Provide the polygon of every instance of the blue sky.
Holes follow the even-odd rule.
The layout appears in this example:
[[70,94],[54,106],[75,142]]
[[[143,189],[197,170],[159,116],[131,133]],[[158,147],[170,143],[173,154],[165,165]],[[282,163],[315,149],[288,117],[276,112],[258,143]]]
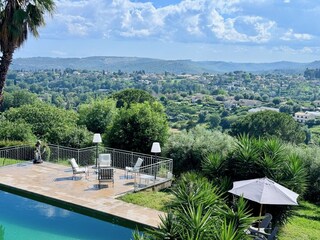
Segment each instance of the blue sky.
[[135,0],[56,0],[57,7],[54,16],[46,18],[47,25],[40,30],[40,36],[37,40],[30,37],[23,47],[15,53],[14,57],[34,57],[38,56],[61,57],[118,56],[143,57],[166,59],[189,59],[197,61],[207,60],[239,62],[265,62],[284,61],[309,62],[320,59],[320,29],[317,25],[320,14],[320,1],[316,0],[159,0],[155,1]]

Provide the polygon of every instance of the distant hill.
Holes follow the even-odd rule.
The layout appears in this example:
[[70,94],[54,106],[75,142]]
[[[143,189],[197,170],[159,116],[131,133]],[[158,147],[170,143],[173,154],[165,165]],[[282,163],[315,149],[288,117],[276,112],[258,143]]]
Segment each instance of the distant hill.
[[165,71],[178,74],[183,73],[201,73],[205,72],[210,73],[237,71],[256,72],[272,72],[295,73],[302,73],[307,68],[320,68],[320,61],[308,63],[285,62],[287,61],[268,63],[240,63],[216,61],[202,61],[180,60],[165,60],[148,58],[128,57],[102,57],[73,58],[54,58],[44,57],[22,58],[14,59],[10,69],[19,70],[32,70],[55,69],[63,69],[70,68],[80,70],[102,70],[111,71],[111,72],[120,70],[126,72],[145,70],[145,72],[164,73]]

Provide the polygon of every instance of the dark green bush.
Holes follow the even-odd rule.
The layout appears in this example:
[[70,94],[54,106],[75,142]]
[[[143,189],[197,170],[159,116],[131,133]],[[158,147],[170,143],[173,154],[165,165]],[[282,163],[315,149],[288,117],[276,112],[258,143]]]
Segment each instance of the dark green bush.
[[[307,167],[302,159],[294,152],[288,150],[283,142],[277,139],[259,139],[251,138],[245,135],[238,139],[238,141],[233,151],[226,159],[215,155],[211,156],[209,155],[203,160],[202,165],[204,173],[215,182],[219,184],[223,184],[224,189],[230,182],[250,179],[267,177],[284,186],[296,192],[302,196],[306,192],[308,184],[308,172]],[[290,207],[286,206],[271,206],[271,205],[266,208],[274,217],[275,222],[284,223],[290,214]],[[258,206],[252,202],[250,202],[251,207],[258,213],[260,205]]]

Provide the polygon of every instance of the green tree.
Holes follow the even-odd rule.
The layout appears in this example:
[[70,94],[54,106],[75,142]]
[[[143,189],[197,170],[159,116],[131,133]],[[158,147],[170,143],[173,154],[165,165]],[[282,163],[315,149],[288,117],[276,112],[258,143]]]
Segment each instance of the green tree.
[[37,137],[33,134],[31,125],[26,123],[22,121],[19,121],[13,122],[5,120],[1,120],[0,123],[0,139],[13,141],[30,142],[35,142]]
[[158,102],[149,103],[148,101],[143,103],[131,104],[129,108],[121,108],[115,118],[112,126],[108,130],[106,134],[107,141],[110,147],[145,153],[149,153],[153,142],[157,141],[162,145],[166,142],[168,134],[168,124],[164,110],[162,105]]
[[12,61],[14,51],[24,43],[28,36],[28,30],[33,36],[38,37],[38,27],[45,25],[44,16],[47,13],[52,13],[55,6],[53,0],[44,0],[32,1],[20,0],[22,1],[14,0],[0,0],[0,50],[2,54],[0,62],[0,104],[2,104],[3,98],[3,91],[9,67]]
[[198,115],[198,123],[204,123],[206,119],[207,113],[207,111],[200,111],[200,113]]
[[125,106],[130,107],[131,104],[134,103],[153,102],[156,100],[154,97],[147,92],[143,90],[135,89],[128,89],[121,91],[114,94],[111,96],[117,101],[116,106],[118,108],[120,108]]
[[214,128],[218,127],[221,121],[221,119],[219,115],[217,114],[213,114],[209,116],[209,121],[210,127],[214,129]]
[[4,100],[0,109],[2,110],[0,111],[4,111],[12,107],[19,107],[23,105],[32,104],[36,102],[36,101],[40,101],[37,96],[38,95],[29,92],[25,90],[18,90],[20,91],[15,91],[11,93],[5,92],[4,93]]
[[260,112],[249,114],[232,124],[231,129],[231,135],[237,136],[244,133],[254,137],[277,137],[285,141],[298,143],[302,143],[305,138],[305,133],[299,124],[290,116],[286,114],[273,111],[260,111]]
[[[75,126],[71,127],[68,127],[64,129],[63,129],[61,133],[55,132],[60,134],[56,138],[59,139],[59,144],[65,146],[76,148],[81,148],[85,147],[92,146],[92,133],[85,128],[86,127],[80,127]],[[55,137],[52,134],[51,138]]]
[[281,107],[280,105],[279,111],[283,113],[292,114],[293,112],[293,107],[289,105],[282,105]]
[[281,103],[281,99],[278,97],[275,97],[275,99],[274,97],[272,101],[275,105],[279,105]]
[[55,107],[51,105],[44,103],[39,102],[32,105],[25,105],[21,107],[17,108],[11,108],[5,112],[3,114],[7,120],[14,122],[20,119],[31,125],[33,133],[39,138],[47,141],[47,142],[59,144],[63,138],[64,134],[69,131],[69,129],[77,127],[77,113],[73,111],[69,111]]
[[85,125],[89,131],[96,133],[104,133],[109,126],[111,125],[116,112],[116,104],[114,100],[110,99],[101,99],[97,100],[93,100],[88,104],[83,104],[79,106],[79,110],[78,111],[79,115],[79,119],[78,123],[81,125]]

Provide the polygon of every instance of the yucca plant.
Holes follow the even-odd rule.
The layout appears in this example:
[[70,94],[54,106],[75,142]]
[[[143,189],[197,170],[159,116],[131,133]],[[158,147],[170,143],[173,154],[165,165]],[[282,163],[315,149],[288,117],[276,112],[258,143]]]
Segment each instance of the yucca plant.
[[216,229],[215,234],[212,239],[217,240],[239,240],[252,239],[244,233],[241,233],[238,229],[237,231],[236,225],[233,221],[229,222],[225,219],[220,227],[220,229]]
[[182,206],[181,208],[177,209],[177,214],[181,226],[181,230],[180,234],[182,239],[189,240],[194,240],[211,239],[213,234],[212,230],[212,226],[216,224],[219,219],[219,215],[215,215],[214,208],[208,208],[203,204],[198,204],[196,205],[191,203],[186,206]]
[[[171,206],[171,210],[165,217],[161,217],[161,223],[158,230],[148,230],[148,239],[157,240],[163,239],[174,240],[205,240],[220,239],[221,231],[226,232],[224,240],[229,236],[234,236],[230,239],[241,239],[240,236],[244,236],[244,229],[250,225],[250,215],[242,198],[232,209],[227,206],[224,199],[221,194],[220,190],[212,185],[206,178],[196,173],[186,173],[181,176],[172,191],[175,197]],[[223,225],[226,220],[226,226]]]
[[219,187],[222,192],[226,192],[232,187],[232,183],[231,179],[228,175],[227,177],[228,166],[228,162],[226,158],[220,154],[216,153],[208,153],[203,159],[201,164],[202,170],[204,175],[210,179],[215,185]]
[[145,238],[144,234],[140,234],[138,230],[135,230],[132,235],[132,239],[130,240],[147,240],[147,238]]
[[181,239],[180,236],[179,230],[181,230],[181,226],[179,226],[179,223],[176,216],[175,215],[172,211],[169,211],[165,218],[161,216],[160,217],[161,222],[157,229],[152,229],[148,231],[149,236],[150,234],[150,239],[157,240],[176,240]]
[[286,163],[284,166],[284,171],[282,176],[281,183],[285,186],[298,193],[303,194],[305,191],[308,185],[307,172],[305,165],[301,160],[296,154],[291,154],[287,156]]
[[258,163],[259,155],[260,155],[259,150],[261,144],[260,140],[258,140],[251,138],[247,135],[241,135],[239,138],[237,143],[233,151],[231,158],[229,158],[229,168],[231,172],[231,176],[233,180],[239,180],[255,178],[255,177],[260,176],[262,177],[263,173],[261,172],[261,168]]

